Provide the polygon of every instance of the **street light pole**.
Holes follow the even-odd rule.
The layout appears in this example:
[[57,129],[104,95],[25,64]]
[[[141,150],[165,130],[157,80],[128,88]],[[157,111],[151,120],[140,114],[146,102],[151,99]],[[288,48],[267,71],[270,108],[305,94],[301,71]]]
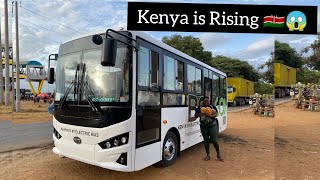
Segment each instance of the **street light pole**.
[[16,32],[16,53],[15,51],[16,57],[16,86],[17,84],[16,91],[16,112],[20,112],[20,71],[19,54],[19,37],[18,14],[18,3],[19,2],[15,1],[15,11],[16,17],[15,15]]
[[1,58],[0,73],[0,105],[3,105],[4,101],[4,91],[3,86],[4,88],[3,83],[4,83],[3,80],[3,66],[2,62],[3,64],[2,49],[2,39],[1,32],[2,34],[1,30],[2,20],[2,16],[0,13],[0,46]]
[[9,80],[10,82],[9,75],[9,35],[8,18],[8,0],[4,0],[4,4],[5,20],[5,105],[8,106],[10,105],[10,85]]

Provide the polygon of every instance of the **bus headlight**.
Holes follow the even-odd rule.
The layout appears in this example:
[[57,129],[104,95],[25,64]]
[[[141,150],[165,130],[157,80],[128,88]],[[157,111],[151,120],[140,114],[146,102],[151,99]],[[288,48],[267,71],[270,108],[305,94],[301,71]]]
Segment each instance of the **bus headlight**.
[[128,141],[127,140],[125,136],[124,135],[121,139],[121,143],[124,144]]
[[129,141],[129,131],[128,133],[122,134],[108,139],[102,142],[98,143],[101,148],[103,149],[107,149],[115,147],[119,147],[119,146],[127,144]]
[[105,146],[107,149],[111,148],[111,143],[110,142],[106,142],[105,145]]
[[114,146],[118,146],[119,144],[119,142],[116,138],[114,141]]

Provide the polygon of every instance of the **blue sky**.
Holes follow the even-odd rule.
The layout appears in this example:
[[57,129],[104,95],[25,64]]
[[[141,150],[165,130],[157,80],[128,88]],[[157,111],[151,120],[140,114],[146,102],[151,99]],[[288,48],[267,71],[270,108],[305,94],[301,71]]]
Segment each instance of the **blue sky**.
[[[127,4],[128,0],[102,0],[97,1],[87,0],[22,0],[19,10],[20,36],[20,60],[36,60],[41,61],[45,66],[47,63],[47,58],[49,54],[58,52],[59,44],[75,36],[97,30],[104,30],[115,27],[126,27],[127,21]],[[260,34],[219,33],[194,33],[178,32],[183,36],[188,35],[192,35],[201,39],[206,50],[210,51],[215,55],[223,55],[239,59],[248,62],[255,67],[259,66],[265,62],[270,58],[270,54],[274,49],[273,45],[275,39],[288,43],[299,51],[313,42],[316,36],[306,35],[282,35]],[[220,0],[216,1],[210,0],[169,0],[163,1],[157,0],[148,0],[148,2],[177,2],[200,3],[244,4],[288,5],[307,5],[318,6],[318,31],[320,31],[320,14],[319,0]],[[166,36],[172,36],[175,32],[146,32],[159,40]],[[0,0],[0,14],[2,18],[2,32],[4,32],[3,5],[3,0]],[[10,32],[15,30],[14,22],[10,21]],[[12,0],[9,0],[9,15],[11,21],[11,4]],[[14,44],[16,38],[10,38]],[[44,18],[39,15],[49,18],[50,20]],[[45,85],[49,90],[49,86]],[[16,35],[12,33],[13,37]]]

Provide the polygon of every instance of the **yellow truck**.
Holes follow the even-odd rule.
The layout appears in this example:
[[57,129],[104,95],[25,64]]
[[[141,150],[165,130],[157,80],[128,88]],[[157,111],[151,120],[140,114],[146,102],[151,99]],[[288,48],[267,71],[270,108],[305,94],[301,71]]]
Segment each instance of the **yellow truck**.
[[274,63],[274,87],[275,97],[277,98],[281,98],[285,96],[289,96],[290,94],[291,86],[296,84],[296,69],[292,67],[290,67],[280,63]]
[[228,77],[227,79],[228,89],[227,87],[228,94],[227,96],[228,104],[230,104],[233,106],[235,106],[240,105],[240,106],[244,105],[249,102],[250,96],[250,95],[254,95],[254,82],[250,81],[240,77]]

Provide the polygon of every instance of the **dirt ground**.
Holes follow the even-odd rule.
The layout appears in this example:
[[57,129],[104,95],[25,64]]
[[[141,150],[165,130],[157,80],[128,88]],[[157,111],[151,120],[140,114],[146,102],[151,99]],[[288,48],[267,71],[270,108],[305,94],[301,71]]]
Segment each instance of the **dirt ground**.
[[174,165],[164,168],[158,167],[154,165],[137,172],[127,173],[109,170],[87,164],[66,158],[61,159],[52,153],[51,147],[13,152],[0,154],[0,175],[1,179],[112,179],[159,179],[163,180],[168,179],[236,179],[297,179],[301,180],[310,179],[319,179],[320,175],[319,169],[320,157],[320,113],[304,111],[294,108],[293,102],[289,102],[275,107],[276,115],[274,118],[270,117],[260,117],[254,114],[249,110],[228,114],[228,129],[219,135],[219,140],[222,154],[225,158],[225,162],[219,162],[214,155],[214,149],[211,144],[212,157],[210,161],[202,161],[205,154],[204,148],[202,143],[192,147],[182,152]]
[[36,123],[41,122],[47,122],[52,120],[52,116],[48,113],[47,108],[49,105],[47,102],[46,104],[42,102],[33,104],[35,103],[32,101],[20,101],[20,112],[12,112],[12,106],[3,106],[5,105],[0,106],[0,121],[4,121],[11,120],[13,125],[24,124]]

